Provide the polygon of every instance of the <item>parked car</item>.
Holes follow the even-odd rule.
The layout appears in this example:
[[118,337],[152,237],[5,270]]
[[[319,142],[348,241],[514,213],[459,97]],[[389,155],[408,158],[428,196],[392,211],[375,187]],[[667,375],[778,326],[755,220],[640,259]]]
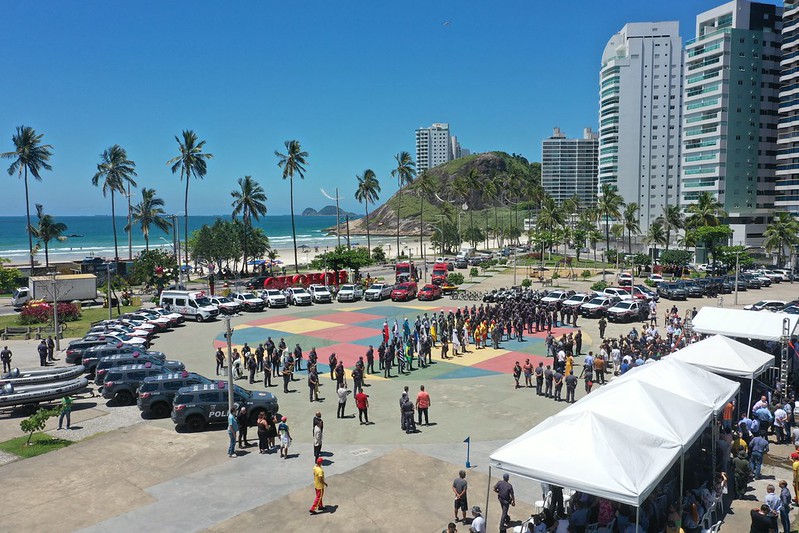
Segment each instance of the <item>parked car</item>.
[[571,296],[563,302],[563,307],[566,307],[574,309],[578,309],[584,304],[589,302],[595,297],[595,293],[576,293]]
[[688,294],[686,290],[677,282],[665,282],[659,284],[657,288],[657,292],[661,297],[672,300],[687,300]]
[[678,282],[680,286],[686,293],[688,297],[698,297],[700,298],[704,296],[704,291],[700,285],[695,282],[691,280],[683,280]]
[[234,292],[230,294],[230,299],[241,304],[244,310],[253,312],[264,311],[266,302],[251,292]]
[[620,301],[607,310],[607,314],[608,320],[612,322],[630,322],[644,320],[648,318],[649,312],[648,306],[645,302],[631,301]]
[[97,345],[85,350],[82,354],[82,358],[70,360],[70,355],[67,356],[67,362],[74,364],[82,364],[85,370],[88,375],[93,375],[100,360],[106,357],[122,354],[126,354],[131,355],[139,353],[151,358],[155,358],[165,362],[167,356],[161,352],[153,351],[139,352],[137,348],[133,346],[120,344],[106,344],[104,345]]
[[455,268],[460,269],[464,269],[468,268],[469,264],[469,263],[467,258],[459,258],[455,260],[454,264]]
[[247,282],[245,286],[248,290],[259,291],[264,289],[264,283],[270,276],[262,275],[254,278]]
[[[199,384],[179,389],[173,401],[171,417],[177,428],[184,427],[191,431],[198,431],[211,424],[227,424],[228,410],[228,391],[226,382],[221,381],[213,384]],[[246,408],[249,415],[248,425],[255,425],[259,414],[263,412],[270,416],[278,414],[278,402],[273,394],[263,391],[248,391],[234,384],[234,402]]]
[[427,284],[420,289],[417,296],[418,300],[423,301],[431,301],[442,297],[442,290],[439,285],[431,284]]
[[663,275],[654,273],[648,277],[649,280],[655,284],[655,286],[660,283],[664,281]]
[[308,291],[311,295],[314,303],[332,303],[333,297],[331,293],[326,286],[314,284],[309,286]]
[[354,284],[345,284],[340,287],[337,297],[338,302],[348,301],[351,302],[357,301],[363,298],[364,293],[363,289],[360,285]]
[[781,310],[786,307],[787,303],[785,301],[775,300],[762,300],[752,304],[750,304],[743,307],[744,310],[760,311],[763,310],[773,311],[777,311]]
[[107,372],[105,381],[104,381],[101,394],[104,399],[115,399],[120,405],[129,405],[134,403],[136,398],[136,393],[143,380],[148,377],[166,373],[165,367],[148,362],[143,364],[130,364],[112,368]]
[[623,272],[618,274],[617,281],[618,285],[623,287],[628,286],[632,284],[633,278],[632,274],[627,272]]
[[197,373],[184,371],[182,372],[172,372],[146,377],[138,389],[137,405],[143,415],[158,418],[164,418],[170,415],[174,398],[179,389],[197,384],[211,384],[211,380]]
[[619,297],[600,294],[596,296],[589,301],[580,306],[579,311],[582,316],[592,318],[597,318],[606,315],[607,310],[620,301]]
[[211,296],[209,298],[210,302],[218,307],[221,313],[226,314],[234,314],[240,312],[242,308],[242,304],[239,302],[223,296]]
[[416,283],[411,281],[396,284],[391,292],[390,297],[392,301],[408,301],[415,298],[418,290]]
[[627,299],[632,299],[632,295],[626,288],[620,287],[608,287],[603,290],[603,294],[611,296],[615,296],[622,300]]
[[291,305],[312,305],[313,301],[312,296],[305,288],[301,287],[292,287],[287,289],[285,293],[288,300]]
[[380,301],[390,297],[393,289],[393,285],[381,283],[372,284],[365,292],[364,297],[365,301]]
[[558,301],[564,302],[576,293],[572,290],[553,290],[541,299],[541,303],[546,304],[550,304],[554,303]]
[[95,384],[99,386],[103,386],[108,373],[111,369],[126,365],[151,363],[153,365],[164,367],[167,371],[176,372],[185,370],[185,365],[181,361],[161,359],[161,357],[150,355],[146,353],[135,352],[131,354],[126,353],[118,354],[102,357],[97,363],[95,370]]
[[266,289],[260,292],[260,296],[266,303],[267,307],[272,308],[288,307],[288,300],[284,294],[280,290],[274,289]]

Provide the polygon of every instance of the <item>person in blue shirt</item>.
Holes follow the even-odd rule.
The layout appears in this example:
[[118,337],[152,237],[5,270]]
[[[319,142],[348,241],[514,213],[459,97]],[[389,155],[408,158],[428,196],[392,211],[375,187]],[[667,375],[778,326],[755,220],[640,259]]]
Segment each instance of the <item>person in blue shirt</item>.
[[228,434],[229,438],[228,457],[235,457],[237,456],[235,452],[236,436],[239,429],[238,423],[234,414],[236,412],[238,412],[238,404],[234,404],[234,409],[228,415]]

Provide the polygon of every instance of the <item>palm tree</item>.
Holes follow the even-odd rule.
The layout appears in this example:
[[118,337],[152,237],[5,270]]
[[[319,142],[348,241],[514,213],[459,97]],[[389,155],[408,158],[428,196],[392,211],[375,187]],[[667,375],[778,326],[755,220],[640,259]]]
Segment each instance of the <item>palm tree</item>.
[[621,218],[620,208],[624,203],[622,198],[614,187],[608,184],[604,184],[601,188],[601,194],[599,199],[597,208],[600,214],[605,220],[605,230],[606,250],[609,250],[610,234],[610,218],[617,219]]
[[402,202],[402,188],[412,182],[416,175],[415,163],[408,152],[403,151],[395,155],[395,159],[397,166],[390,174],[397,179],[398,185],[397,224],[397,233],[396,237],[397,245],[397,257],[399,257],[400,251],[400,214]]
[[369,202],[376,203],[379,199],[379,194],[381,191],[381,187],[374,171],[370,169],[366,169],[361,176],[356,176],[358,182],[358,186],[355,192],[355,197],[360,203],[364,203],[366,216],[365,221],[367,236],[367,247],[369,256],[371,257],[370,230],[369,227],[369,213],[368,206]]
[[42,204],[36,204],[36,212],[38,220],[37,226],[31,229],[31,233],[44,245],[45,251],[46,267],[49,267],[49,242],[54,239],[62,242],[66,240],[66,236],[61,235],[67,230],[67,226],[63,223],[56,222],[52,216],[44,213]]
[[647,232],[646,241],[648,244],[653,245],[655,251],[654,256],[657,257],[658,245],[668,244],[668,240],[664,222],[660,219],[656,219],[649,227]]
[[637,234],[640,233],[640,226],[637,215],[640,208],[638,204],[633,202],[626,205],[623,214],[623,224],[628,233],[628,253],[632,254],[631,245],[633,231]]
[[424,222],[423,217],[423,211],[425,200],[433,195],[438,187],[438,181],[435,176],[427,172],[423,172],[412,184],[412,188],[418,195],[420,199],[420,229],[419,234],[421,255],[423,263],[425,256],[424,252],[423,235]]
[[241,213],[244,227],[244,240],[243,253],[244,271],[247,272],[247,230],[252,228],[252,219],[259,220],[259,217],[267,214],[267,208],[265,202],[267,198],[262,187],[250,176],[246,176],[238,179],[239,189],[231,192],[233,198],[232,207],[233,207],[232,216],[234,220]]
[[154,225],[166,233],[171,228],[171,224],[164,218],[165,212],[163,208],[164,204],[163,199],[156,197],[156,193],[155,189],[149,188],[142,188],[142,201],[131,208],[131,225],[125,227],[125,231],[131,231],[133,221],[139,224],[145,240],[145,248],[149,252],[149,236],[150,226]]
[[38,181],[41,181],[40,170],[53,170],[48,163],[52,154],[52,145],[41,144],[43,134],[37,134],[33,128],[26,126],[18,126],[12,140],[15,147],[14,151],[0,154],[1,158],[14,159],[8,170],[9,175],[17,174],[24,178],[26,209],[27,230],[29,239],[29,250],[31,275],[33,275],[34,264],[32,234],[32,230],[29,203],[28,173]]
[[294,257],[295,272],[299,274],[297,252],[296,232],[294,214],[293,187],[293,181],[295,173],[301,179],[303,179],[307,163],[308,153],[302,150],[299,141],[295,140],[284,141],[286,153],[282,154],[275,150],[275,154],[278,158],[278,167],[284,170],[282,176],[284,180],[288,178],[290,183],[290,203]]
[[[171,171],[174,174],[180,171],[180,180],[185,178],[186,182],[184,200],[184,233],[185,245],[187,248],[186,261],[188,264],[188,203],[189,183],[192,176],[203,179],[207,172],[207,165],[206,160],[213,158],[213,154],[203,152],[206,140],[199,141],[195,132],[191,130],[184,130],[182,133],[182,140],[178,136],[174,136],[179,146],[179,155],[169,160],[166,164],[171,165]],[[179,250],[180,244],[178,241],[178,258],[180,255]]]
[[799,244],[799,223],[786,212],[776,212],[773,221],[769,223],[763,235],[764,238],[763,245],[768,252],[777,251],[778,265],[783,266],[785,246],[792,247]]
[[541,257],[543,262],[543,256],[545,249],[545,242],[549,239],[550,245],[550,251],[552,244],[552,238],[554,231],[564,223],[563,211],[557,205],[553,198],[546,196],[543,200],[538,216],[537,222],[539,229],[548,232],[548,239],[542,239]]
[[686,230],[682,236],[678,237],[677,244],[683,246],[686,251],[690,247],[696,247],[697,243],[696,234],[694,230],[690,229],[686,229]]
[[669,249],[671,230],[677,231],[684,228],[684,220],[679,206],[675,205],[670,206],[668,205],[663,207],[663,213],[659,219],[662,223],[666,236],[665,250]]
[[703,191],[699,195],[696,203],[687,206],[686,211],[688,215],[685,221],[685,227],[698,228],[704,226],[718,226],[720,223],[720,218],[727,216],[722,204],[718,202],[711,192],[707,191]]
[[137,185],[133,178],[136,174],[135,170],[135,163],[128,159],[125,149],[118,145],[113,145],[101,154],[101,160],[97,167],[97,171],[91,181],[94,186],[99,186],[102,179],[102,190],[104,198],[109,191],[111,195],[112,218],[115,252],[115,262],[119,262],[118,249],[118,243],[116,227],[114,192],[125,193],[126,184]]

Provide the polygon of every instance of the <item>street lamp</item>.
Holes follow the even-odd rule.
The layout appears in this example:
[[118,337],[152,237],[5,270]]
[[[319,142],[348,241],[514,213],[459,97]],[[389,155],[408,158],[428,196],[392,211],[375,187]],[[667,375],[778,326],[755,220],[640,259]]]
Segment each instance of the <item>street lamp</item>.
[[740,254],[747,251],[754,247],[745,247],[741,250],[734,252],[736,256],[735,277],[735,290],[734,303],[737,307],[738,303],[738,292],[739,270],[739,258]]

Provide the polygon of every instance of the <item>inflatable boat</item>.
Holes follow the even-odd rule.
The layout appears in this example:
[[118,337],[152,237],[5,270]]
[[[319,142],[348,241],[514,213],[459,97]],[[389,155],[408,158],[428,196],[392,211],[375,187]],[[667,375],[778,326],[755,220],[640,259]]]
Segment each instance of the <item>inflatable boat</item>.
[[15,386],[34,384],[39,384],[73,379],[83,374],[85,369],[82,365],[65,367],[47,367],[31,370],[21,370],[17,368],[13,368],[10,372],[0,376],[0,386],[10,383]]
[[9,383],[0,385],[0,407],[6,407],[29,404],[35,404],[60,400],[62,397],[79,393],[85,390],[89,384],[88,380],[84,377],[77,377],[70,380],[46,383],[23,385],[16,385]]

